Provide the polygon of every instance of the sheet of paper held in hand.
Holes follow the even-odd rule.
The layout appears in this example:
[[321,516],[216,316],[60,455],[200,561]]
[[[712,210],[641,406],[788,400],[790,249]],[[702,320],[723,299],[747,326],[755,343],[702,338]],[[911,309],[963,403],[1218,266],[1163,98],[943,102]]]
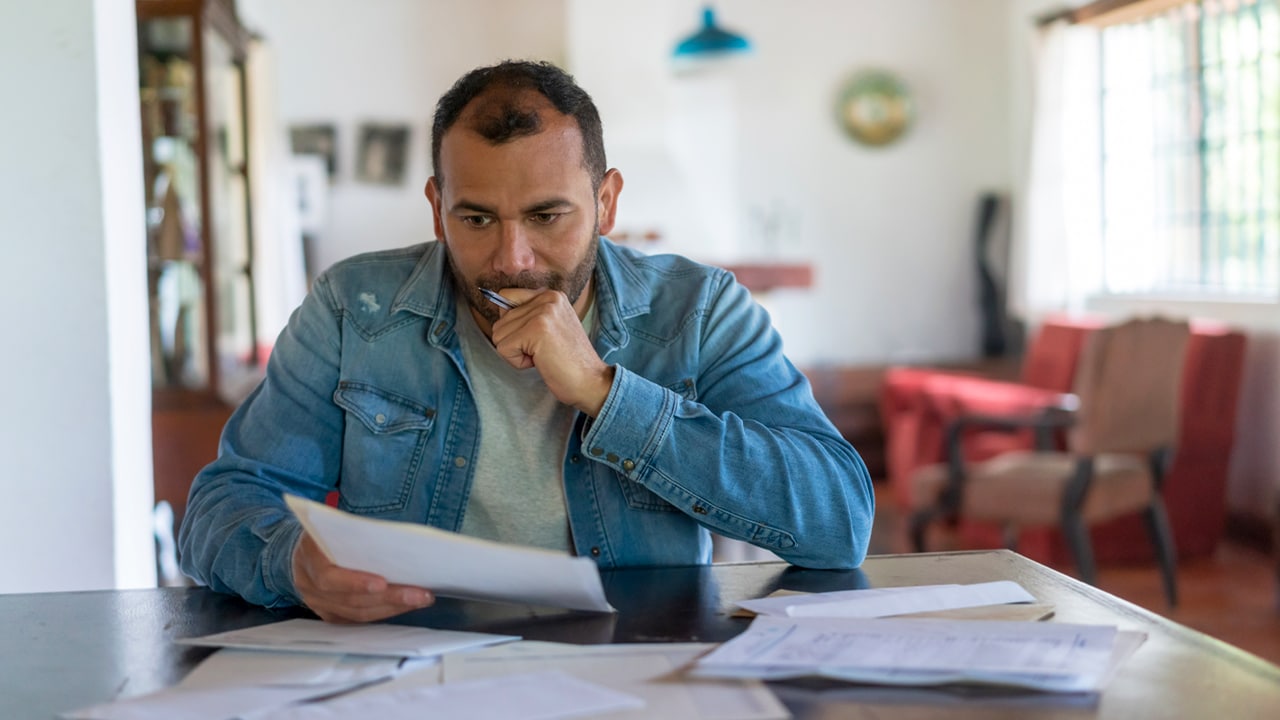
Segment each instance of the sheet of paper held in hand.
[[701,659],[690,674],[705,677],[750,677],[772,679],[814,676],[891,685],[934,685],[963,682],[995,684],[1058,692],[1095,692],[1102,688],[1124,658],[1133,652],[1145,637],[1141,633],[1118,632],[1115,627],[1032,622],[912,620],[832,618],[790,618],[758,616],[749,629]]
[[592,560],[543,549],[496,543],[413,523],[379,520],[353,515],[310,500],[286,494],[285,502],[328,557],[339,566],[379,574],[392,583],[424,587],[442,596],[537,605],[602,612],[616,612],[605,597],[596,564]]

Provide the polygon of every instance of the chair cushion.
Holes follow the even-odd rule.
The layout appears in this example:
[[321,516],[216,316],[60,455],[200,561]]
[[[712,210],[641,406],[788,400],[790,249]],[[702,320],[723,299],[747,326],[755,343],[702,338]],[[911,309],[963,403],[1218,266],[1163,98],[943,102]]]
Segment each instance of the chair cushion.
[[[970,519],[993,521],[1023,526],[1056,525],[1060,524],[1063,492],[1076,470],[1076,457],[1065,453],[1018,451],[967,466],[961,514]],[[1106,454],[1095,458],[1094,476],[1081,512],[1085,522],[1093,523],[1142,509],[1149,505],[1154,490],[1146,459],[1130,454]],[[922,508],[935,504],[947,481],[947,464],[935,464],[918,469],[912,477],[916,508]]]

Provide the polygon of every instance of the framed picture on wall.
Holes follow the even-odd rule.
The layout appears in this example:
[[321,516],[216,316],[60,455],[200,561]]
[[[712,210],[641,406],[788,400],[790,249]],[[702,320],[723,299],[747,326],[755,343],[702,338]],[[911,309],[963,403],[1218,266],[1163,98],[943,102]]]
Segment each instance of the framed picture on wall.
[[291,150],[294,155],[317,155],[323,158],[329,180],[332,181],[336,172],[336,127],[332,124],[302,124],[289,127]]
[[410,131],[409,125],[400,124],[387,124],[365,123],[360,126],[358,133],[358,152],[355,176],[361,181],[376,184],[399,185],[404,180]]

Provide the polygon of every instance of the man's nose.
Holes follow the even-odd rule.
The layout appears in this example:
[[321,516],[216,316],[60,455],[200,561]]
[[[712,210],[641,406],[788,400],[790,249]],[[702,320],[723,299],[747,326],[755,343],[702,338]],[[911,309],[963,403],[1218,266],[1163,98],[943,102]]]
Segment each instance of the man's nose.
[[534,254],[530,245],[528,234],[519,222],[502,222],[500,231],[499,246],[493,261],[494,270],[506,274],[511,275],[534,268]]

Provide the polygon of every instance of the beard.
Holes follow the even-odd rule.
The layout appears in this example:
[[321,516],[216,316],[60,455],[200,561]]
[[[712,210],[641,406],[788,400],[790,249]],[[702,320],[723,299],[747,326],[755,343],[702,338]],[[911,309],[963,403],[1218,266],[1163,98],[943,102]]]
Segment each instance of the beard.
[[528,270],[512,275],[504,273],[493,273],[481,275],[475,278],[467,278],[461,271],[446,243],[446,254],[454,282],[459,284],[463,294],[472,308],[492,324],[500,318],[500,309],[481,294],[480,287],[495,291],[512,287],[537,290],[548,289],[564,293],[571,304],[575,305],[590,282],[594,272],[598,253],[598,223],[593,229],[582,258],[567,274],[559,271],[538,271]]

